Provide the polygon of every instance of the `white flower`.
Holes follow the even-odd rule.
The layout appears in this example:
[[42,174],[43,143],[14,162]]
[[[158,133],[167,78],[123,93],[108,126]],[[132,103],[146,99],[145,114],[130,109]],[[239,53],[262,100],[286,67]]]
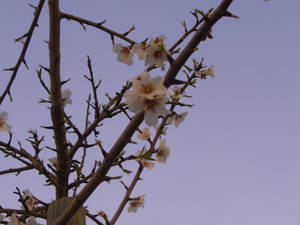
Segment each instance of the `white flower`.
[[27,189],[23,191],[24,195],[22,197],[25,201],[25,203],[27,207],[30,211],[33,209],[34,205],[36,205],[38,202],[33,196],[29,190],[30,189]]
[[141,159],[139,159],[139,160],[143,166],[144,167],[150,170],[155,166],[155,164],[149,160]]
[[56,167],[57,165],[57,157],[53,157],[48,159],[53,166]]
[[136,161],[140,162],[143,166],[144,167],[150,170],[151,169],[156,165],[150,160],[148,160],[141,158],[139,158],[139,155],[141,155],[142,151],[138,151],[135,156],[137,157],[136,160]]
[[72,93],[70,89],[67,88],[61,91],[61,95],[63,103],[63,107],[64,106],[67,104],[72,104],[72,100],[71,97]]
[[149,131],[149,128],[147,127],[145,128],[141,131],[143,132],[138,134],[138,138],[142,140],[146,140],[150,138],[151,134]]
[[168,146],[166,146],[166,140],[164,139],[163,138],[160,142],[160,147],[159,145],[158,150],[156,154],[157,161],[160,163],[165,163],[167,159],[168,155],[169,157],[170,150]]
[[6,224],[9,225],[24,225],[24,223],[20,222],[17,217],[15,212],[14,214],[13,212],[12,216],[9,217],[10,222]]
[[179,98],[183,97],[184,93],[182,91],[181,93],[181,88],[178,86],[173,86],[172,90],[173,92],[174,93],[170,92],[169,91],[169,96],[174,99],[181,99]]
[[145,196],[146,195],[140,195],[142,196],[138,196],[137,198],[130,201],[129,204],[128,212],[135,212],[137,211],[137,207],[138,208],[144,207],[145,199],[144,200]]
[[196,71],[195,74],[204,79],[205,79],[207,75],[212,76],[210,77],[215,78],[215,73],[213,65],[210,65],[208,68],[208,69],[201,71]]
[[137,55],[140,60],[144,60],[146,58],[147,54],[147,50],[149,46],[150,45],[148,45],[144,42],[140,43],[137,43],[133,45],[133,52],[137,54]]
[[137,77],[133,79],[133,90],[129,90],[125,92],[124,96],[126,100],[126,104],[128,105],[130,111],[135,113],[139,113],[145,110],[145,118],[144,116],[145,121],[148,126],[156,126],[159,116],[163,116],[169,113],[165,106],[168,100],[166,93],[166,89],[163,84],[163,78],[158,76],[151,79],[149,72],[144,72]]
[[1,213],[0,216],[0,221],[3,221],[5,217],[5,215],[4,217]]
[[30,216],[27,220],[26,225],[43,225],[41,224],[36,222],[35,218],[32,216]]
[[145,65],[154,66],[152,65],[157,65],[159,67],[164,68],[164,62],[169,60],[168,59],[167,56],[163,48],[159,46],[150,46],[147,51],[147,56],[145,61]]
[[8,118],[8,113],[6,112],[1,112],[0,115],[0,131],[9,131],[11,128],[11,126],[6,122]]
[[151,78],[150,74],[147,72],[142,72],[142,73],[135,78],[134,78],[132,82],[133,86],[133,90],[135,91],[137,95],[145,97],[149,99],[153,99],[156,96],[165,94],[167,89],[165,87],[163,84],[164,82],[164,78],[159,76],[158,76]]
[[155,65],[160,66],[158,67],[164,68],[164,62],[167,61],[168,61],[167,54],[169,54],[166,48],[164,41],[166,38],[166,36],[162,35],[160,35],[160,36],[154,39],[155,38],[151,38],[149,45],[151,46],[147,48],[147,56],[145,62],[145,64],[150,66]]
[[133,60],[132,59],[133,55],[130,50],[130,46],[124,46],[121,44],[114,44],[112,50],[118,54],[117,59],[120,62],[124,63],[128,65],[132,65],[133,64]]
[[169,123],[172,124],[174,122],[175,127],[177,128],[181,122],[183,122],[185,118],[188,113],[189,112],[185,112],[180,114],[175,114],[170,117],[169,119]]
[[168,38],[164,35],[161,35],[157,37],[154,39],[152,36],[149,43],[149,45],[163,45],[164,48],[166,48],[165,43],[164,45],[164,41]]

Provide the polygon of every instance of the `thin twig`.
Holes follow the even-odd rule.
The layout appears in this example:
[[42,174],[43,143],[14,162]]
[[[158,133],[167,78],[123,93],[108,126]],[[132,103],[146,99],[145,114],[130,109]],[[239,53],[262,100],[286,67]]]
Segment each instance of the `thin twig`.
[[126,41],[132,45],[136,43],[136,42],[128,38],[123,34],[116,32],[104,26],[100,23],[98,23],[82,18],[69,14],[62,12],[61,13],[61,18],[64,18],[69,20],[73,20],[78,22],[81,24],[85,24],[90,26],[95,27],[111,35],[112,36],[116,36]]
[[102,222],[95,218],[97,217],[93,215],[87,212],[86,211],[86,215],[97,224],[100,225],[104,225]]
[[141,165],[140,165],[135,175],[135,176],[130,185],[127,189],[122,201],[115,213],[110,222],[109,225],[114,225],[126,205],[133,190],[142,172],[144,167]]
[[24,45],[18,60],[15,66],[12,68],[13,72],[9,81],[6,88],[0,98],[0,106],[6,96],[6,95],[10,93],[10,89],[15,79],[19,68],[22,62],[24,62],[25,56],[34,30],[38,23],[38,20],[45,1],[46,0],[40,0],[35,12],[35,16],[34,17],[31,25],[27,33],[26,34],[26,41],[25,39]]
[[35,168],[32,166],[24,166],[26,167],[14,168],[0,171],[0,175],[12,173],[18,173],[15,175],[17,175],[22,172],[25,171],[30,170]]

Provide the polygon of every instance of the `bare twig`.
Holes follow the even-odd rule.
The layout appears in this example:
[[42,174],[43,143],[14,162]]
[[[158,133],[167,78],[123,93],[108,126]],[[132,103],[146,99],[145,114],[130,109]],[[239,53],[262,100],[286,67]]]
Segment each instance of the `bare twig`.
[[12,68],[13,72],[9,81],[6,88],[0,98],[0,106],[7,94],[10,94],[10,89],[15,79],[19,68],[22,62],[24,62],[25,56],[34,30],[38,23],[38,20],[45,1],[46,0],[40,0],[35,12],[35,16],[34,17],[31,25],[27,33],[26,34],[26,39],[24,43],[24,45],[18,60],[15,66]]
[[142,172],[144,167],[141,165],[140,165],[130,185],[127,189],[122,201],[115,213],[110,222],[109,225],[114,225],[119,217],[124,208],[127,203],[132,192]]
[[22,172],[25,171],[30,170],[35,168],[32,166],[24,166],[26,167],[14,168],[0,171],[0,175],[12,173],[16,173],[16,175],[17,175]]
[[97,219],[96,218],[97,215],[93,215],[87,212],[86,211],[86,215],[97,224],[100,225],[104,225],[102,222]]
[[88,61],[87,62],[90,75],[90,78],[88,78],[90,81],[92,86],[94,101],[95,118],[96,119],[99,115],[99,109],[100,111],[98,100],[97,90],[101,82],[101,79],[96,86],[96,83],[95,85],[93,70],[92,71],[92,66],[91,61],[89,56],[86,57],[88,57]]
[[95,27],[111,35],[111,36],[115,36],[126,41],[132,45],[136,43],[136,42],[126,37],[126,35],[116,32],[102,25],[102,23],[98,23],[82,18],[69,14],[62,12],[61,13],[61,17],[69,20],[73,20],[78,22],[81,24],[85,24],[90,26]]

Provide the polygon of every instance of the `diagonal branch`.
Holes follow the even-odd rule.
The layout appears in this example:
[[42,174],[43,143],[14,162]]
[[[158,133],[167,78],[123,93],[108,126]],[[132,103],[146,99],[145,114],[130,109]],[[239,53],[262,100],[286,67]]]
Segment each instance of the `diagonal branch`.
[[15,79],[19,68],[22,62],[24,62],[25,57],[30,41],[34,30],[37,25],[40,14],[44,4],[45,0],[40,0],[39,4],[36,9],[34,18],[30,27],[27,33],[26,34],[26,39],[22,50],[18,60],[15,66],[12,68],[13,72],[11,76],[10,80],[6,88],[0,98],[0,106],[1,104],[6,96],[6,95],[10,93],[10,89]]
[[223,0],[220,4],[207,19],[200,27],[196,32],[192,38],[180,54],[172,64],[168,70],[165,76],[165,79],[164,84],[167,88],[172,85],[175,78],[177,74],[181,68],[192,54],[203,38],[208,33],[210,28],[220,19],[224,16],[226,15],[227,9],[229,7],[233,0]]
[[139,179],[144,167],[141,165],[140,165],[135,175],[135,176],[130,185],[126,191],[126,193],[120,205],[114,215],[109,224],[110,225],[114,225],[119,217],[124,208],[127,203],[132,192],[136,184]]

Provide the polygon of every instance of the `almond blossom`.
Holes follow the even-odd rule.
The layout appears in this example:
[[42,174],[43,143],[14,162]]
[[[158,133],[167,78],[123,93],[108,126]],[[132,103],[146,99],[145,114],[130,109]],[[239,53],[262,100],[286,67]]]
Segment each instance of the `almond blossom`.
[[72,93],[70,89],[67,88],[61,91],[61,95],[63,103],[63,107],[64,106],[67,104],[72,104],[72,100],[71,97]]
[[149,131],[149,128],[147,127],[143,129],[141,133],[138,134],[138,138],[142,140],[146,140],[150,138],[151,134]]
[[140,60],[144,60],[147,56],[147,50],[149,47],[148,43],[147,45],[146,42],[141,42],[143,43],[137,43],[133,45],[133,52],[137,54],[137,55]]
[[165,163],[167,159],[168,155],[169,157],[170,150],[168,146],[166,146],[166,140],[164,139],[163,138],[160,142],[160,146],[159,146],[157,151],[156,154],[157,161],[160,163]]
[[0,115],[0,131],[9,131],[11,128],[11,126],[6,122],[8,118],[8,113],[6,112],[1,112]]
[[130,46],[124,46],[121,44],[114,44],[112,50],[118,54],[117,59],[120,62],[124,63],[128,65],[132,65],[133,63],[133,59],[132,61],[133,53],[132,55]]
[[10,222],[6,224],[9,225],[25,225],[25,224],[19,221],[16,215],[16,213],[13,213],[12,216],[9,217]]
[[210,77],[215,78],[215,73],[213,65],[210,65],[208,68],[208,69],[201,71],[195,71],[195,73],[197,76],[203,78],[201,79],[205,79],[207,75],[212,76]]
[[26,225],[43,225],[41,224],[36,222],[35,217],[31,216],[27,219]]
[[138,151],[135,156],[136,156],[136,161],[140,162],[143,166],[144,167],[150,170],[151,169],[156,165],[150,160],[144,159],[139,157],[142,153],[143,150],[140,151]]
[[177,128],[181,122],[183,122],[185,118],[188,113],[189,112],[183,112],[185,113],[178,114],[174,114],[169,118],[169,122],[170,124],[174,123],[175,127]]
[[151,77],[149,73],[145,71],[146,72],[143,72],[135,78],[134,78],[132,82],[134,91],[135,91],[137,95],[145,97],[149,99],[153,99],[156,96],[163,95],[165,94],[167,89],[165,87],[163,84],[164,82],[164,78],[159,76],[156,76],[152,78]]
[[149,72],[144,72],[137,77],[133,79],[133,90],[127,90],[124,95],[125,99],[126,99],[125,103],[127,104],[130,111],[135,113],[139,113],[145,111],[144,117],[145,121],[148,126],[156,126],[159,116],[166,116],[169,112],[164,105],[168,102],[168,98],[166,94],[166,89],[163,85],[163,77],[157,77],[151,78]]
[[150,170],[155,166],[155,164],[149,160],[144,159],[140,159],[137,161],[140,161],[143,166],[144,167]]
[[[64,89],[61,91],[61,95],[63,107],[64,107],[68,104],[72,104],[72,100],[71,97],[72,93],[70,89],[66,88],[67,89]],[[48,100],[51,100],[51,96],[47,97],[50,99]]]
[[173,86],[172,91],[174,92],[169,92],[169,96],[174,99],[179,99],[185,95],[183,94],[185,93],[181,92],[181,88],[178,86]]
[[167,61],[168,61],[167,54],[169,54],[169,53],[166,48],[164,41],[166,38],[166,36],[162,35],[154,39],[153,37],[152,37],[149,43],[150,47],[147,50],[147,56],[145,62],[145,64],[150,66],[155,65],[156,65],[159,67],[164,68],[164,62]]
[[159,96],[153,99],[148,99],[144,97],[140,96],[139,96],[133,91],[128,91],[123,95],[126,99],[126,103],[128,106],[130,111],[135,113],[139,113],[143,111],[145,111],[145,113],[144,117],[145,121],[148,126],[154,126],[157,124],[159,115],[160,116],[164,116],[168,114],[170,112],[166,109],[165,105],[168,101],[168,100],[167,96],[163,95],[164,96]]
[[130,201],[129,204],[128,212],[133,212],[134,214],[137,210],[137,208],[139,208],[144,207],[145,199],[145,194],[143,195],[141,195],[137,197],[137,198]]
[[22,197],[25,201],[25,203],[27,207],[30,211],[33,209],[34,205],[36,205],[38,202],[33,196],[28,189],[27,189],[23,191],[24,195]]

